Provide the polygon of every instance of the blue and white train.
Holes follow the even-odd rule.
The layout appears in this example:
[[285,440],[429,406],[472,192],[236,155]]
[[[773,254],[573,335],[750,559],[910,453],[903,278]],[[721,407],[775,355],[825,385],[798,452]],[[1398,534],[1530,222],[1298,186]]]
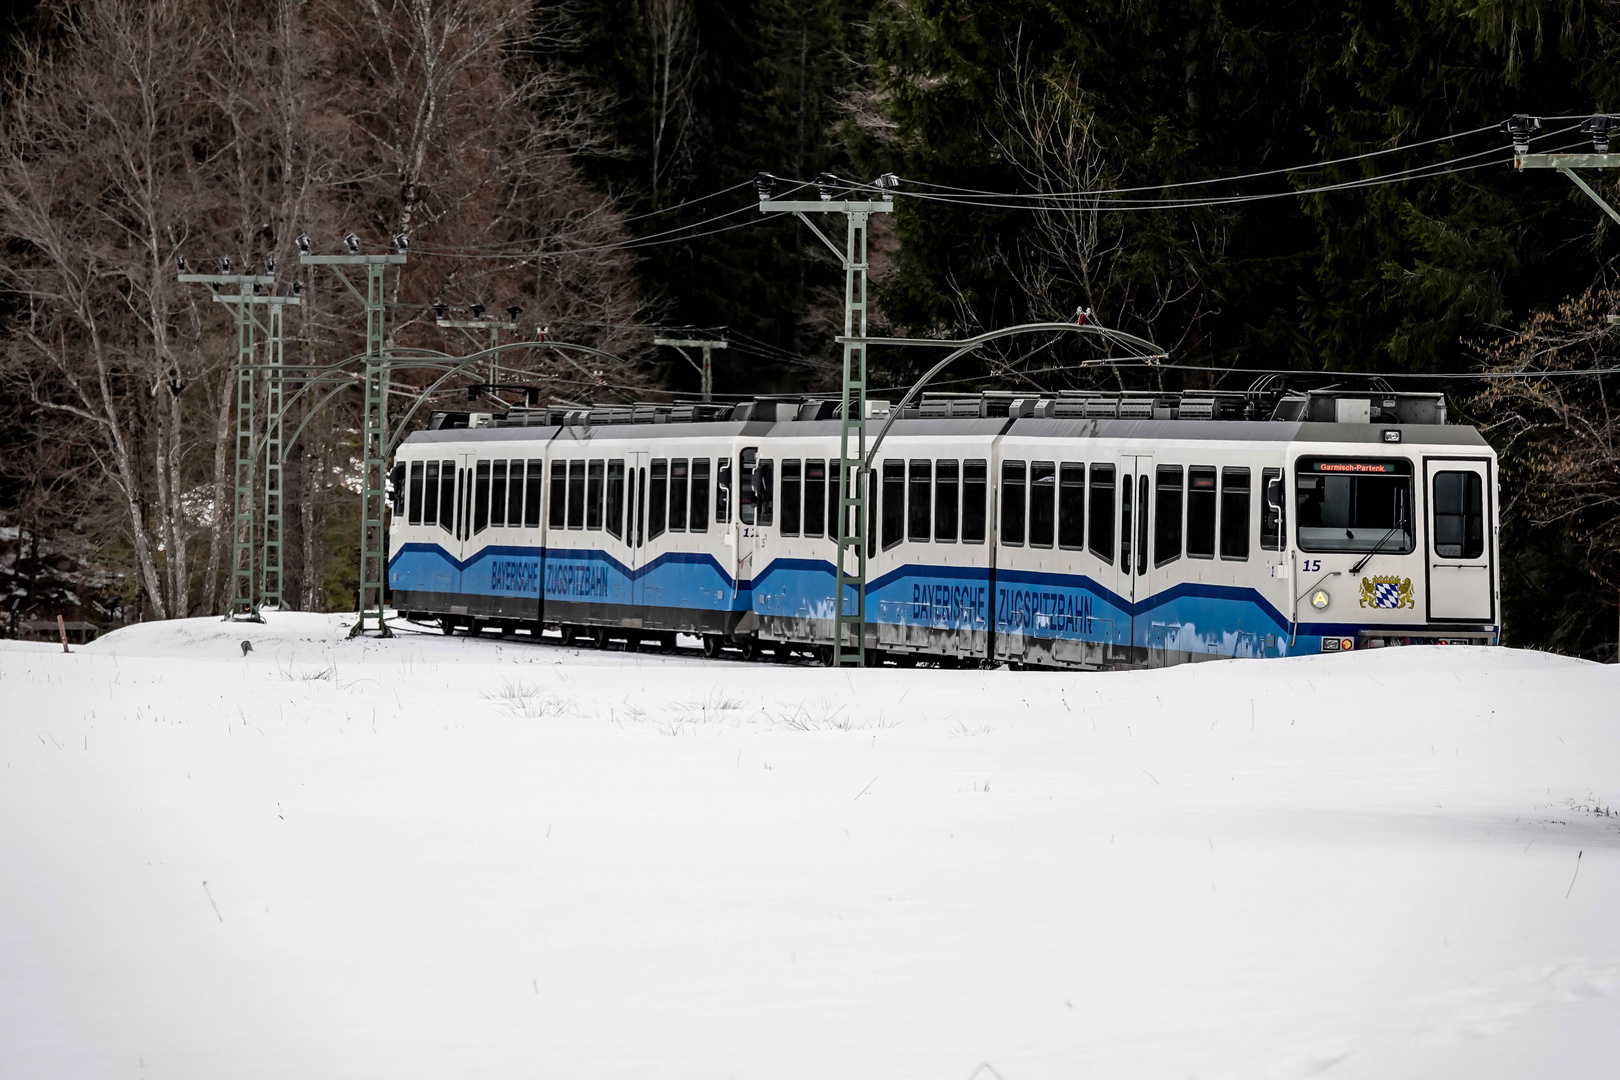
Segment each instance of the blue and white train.
[[[869,505],[866,648],[889,662],[1093,668],[1156,666],[1214,657],[1274,657],[1421,642],[1496,644],[1499,634],[1497,457],[1474,428],[1447,424],[1440,395],[1338,391],[1309,393],[930,396],[895,421],[874,462]],[[581,410],[515,408],[505,415],[443,414],[403,442],[396,460],[388,578],[394,607],[445,631],[562,629],[567,640],[673,643],[676,632],[702,636],[706,652],[831,655],[839,429],[836,401],[772,399],[731,406],[643,406]],[[868,438],[875,437],[886,407],[873,401]]]

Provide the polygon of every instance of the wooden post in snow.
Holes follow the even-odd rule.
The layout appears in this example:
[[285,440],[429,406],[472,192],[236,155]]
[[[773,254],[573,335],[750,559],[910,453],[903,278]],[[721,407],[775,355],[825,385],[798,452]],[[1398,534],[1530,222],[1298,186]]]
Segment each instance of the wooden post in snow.
[[60,613],[57,618],[61,643],[64,653],[70,652],[64,618]]

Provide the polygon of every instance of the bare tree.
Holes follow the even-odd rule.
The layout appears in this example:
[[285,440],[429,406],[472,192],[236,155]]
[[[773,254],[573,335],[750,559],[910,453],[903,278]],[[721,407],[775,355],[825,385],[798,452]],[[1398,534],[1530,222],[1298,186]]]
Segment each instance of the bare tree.
[[192,436],[186,414],[188,393],[210,366],[178,335],[173,256],[207,212],[204,176],[211,150],[201,136],[192,80],[202,29],[184,0],[90,4],[61,23],[66,39],[56,55],[37,50],[24,56],[0,137],[0,230],[17,254],[0,269],[0,279],[26,302],[4,351],[4,378],[40,410],[92,430],[98,457],[125,508],[136,568],[154,610],[161,617],[188,611],[192,530],[187,520],[185,463]]
[[[547,10],[484,0],[97,0],[69,5],[50,8],[57,34],[51,48],[24,53],[0,129],[0,232],[13,256],[0,270],[0,282],[22,301],[0,352],[0,378],[10,393],[87,445],[117,503],[134,573],[158,618],[215,603],[225,550],[234,350],[227,313],[202,292],[175,282],[175,255],[230,255],[237,265],[296,264],[290,240],[302,230],[330,239],[352,229],[376,244],[401,231],[419,240],[392,299],[411,306],[444,295],[511,297],[532,320],[615,353],[631,352],[640,305],[618,212],[582,182],[570,154],[591,140],[589,100],[523,60],[521,45],[544,36]],[[304,491],[285,506],[299,533],[305,601],[319,603],[325,515],[337,512],[351,480],[350,403],[339,398],[333,423],[310,426],[307,466],[291,472]],[[289,359],[329,363],[358,352],[362,320],[329,275],[310,279]],[[577,398],[648,385],[648,369],[635,359],[583,369],[557,354],[536,352],[528,366]],[[395,336],[444,344],[429,322],[395,311]],[[206,568],[194,553],[206,538]]]
[[1586,553],[1585,563],[1611,593],[1620,589],[1620,402],[1614,370],[1620,366],[1620,330],[1608,323],[1606,315],[1620,306],[1620,290],[1591,290],[1551,311],[1536,314],[1507,339],[1481,352],[1491,379],[1469,405],[1484,417],[1484,428],[1501,454],[1507,482],[1502,485],[1506,511],[1521,516],[1532,525],[1561,527]]
[[693,93],[696,83],[699,55],[696,19],[690,0],[642,0],[642,15],[647,27],[650,44],[650,84],[653,109],[650,154],[650,198],[654,207],[660,206],[660,194],[668,188],[672,172],[684,162],[688,135],[693,114]]

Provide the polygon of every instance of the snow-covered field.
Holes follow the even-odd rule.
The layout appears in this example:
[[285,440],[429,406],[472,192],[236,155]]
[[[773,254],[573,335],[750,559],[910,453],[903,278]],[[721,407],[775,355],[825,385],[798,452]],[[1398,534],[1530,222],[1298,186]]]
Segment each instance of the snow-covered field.
[[1620,1074],[1620,815],[1620,669],[1508,650],[1412,649],[1111,674],[817,669],[423,636],[346,642],[343,618],[282,614],[261,628],[203,620],[129,628],[79,650],[0,642],[0,1078],[56,1078],[935,1077],[1608,1077]]

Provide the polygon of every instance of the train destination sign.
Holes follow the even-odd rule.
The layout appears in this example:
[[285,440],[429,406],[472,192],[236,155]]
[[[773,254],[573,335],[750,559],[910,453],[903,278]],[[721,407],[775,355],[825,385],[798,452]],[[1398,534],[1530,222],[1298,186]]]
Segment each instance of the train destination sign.
[[1403,461],[1367,461],[1317,460],[1310,463],[1310,471],[1325,474],[1378,475],[1406,474],[1409,470],[1409,464]]

